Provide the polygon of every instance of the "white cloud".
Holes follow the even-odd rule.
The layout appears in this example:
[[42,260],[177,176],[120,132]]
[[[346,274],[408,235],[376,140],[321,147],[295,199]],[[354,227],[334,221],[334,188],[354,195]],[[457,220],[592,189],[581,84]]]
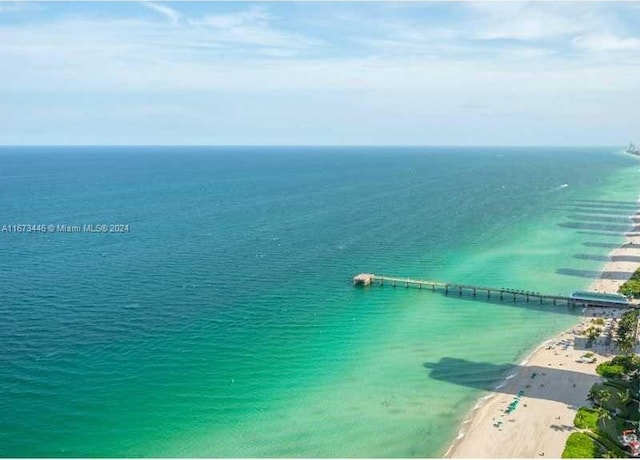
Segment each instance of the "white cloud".
[[[629,87],[640,72],[635,68],[617,71],[622,65],[629,66],[628,59],[622,64],[610,55],[557,57],[554,48],[535,44],[524,47],[505,45],[497,47],[478,39],[496,15],[507,18],[542,9],[543,13],[530,17],[537,18],[561,15],[561,10],[544,6],[498,5],[471,6],[473,11],[480,11],[475,29],[462,22],[454,29],[449,23],[437,28],[416,28],[414,22],[389,21],[380,36],[371,34],[355,38],[375,51],[348,57],[307,57],[305,51],[321,48],[319,40],[280,30],[266,8],[253,6],[225,14],[189,17],[176,9],[146,1],[145,6],[172,22],[171,27],[164,21],[136,19],[91,20],[76,17],[16,25],[0,25],[0,58],[4,64],[0,84],[4,91],[179,91],[242,91],[332,89],[348,90],[369,89],[383,90],[402,89],[445,91],[498,90],[502,88],[573,88],[578,75],[589,75],[580,83],[583,88]],[[585,50],[630,50],[638,46],[637,40],[588,32],[573,41],[566,39],[566,43]],[[532,21],[522,36],[539,37],[544,35]],[[558,36],[561,19],[553,22],[556,26],[544,36]],[[605,29],[589,22],[588,30]],[[496,33],[507,36],[505,29]]]
[[34,23],[14,24],[0,24],[0,58],[3,63],[3,72],[0,76],[0,83],[5,89],[62,87],[95,88],[105,85],[114,89],[124,88],[131,89],[139,83],[143,91],[146,86],[175,87],[172,76],[188,68],[198,72],[208,72],[211,68],[222,69],[224,61],[263,58],[277,59],[290,58],[319,43],[313,39],[283,32],[271,26],[271,17],[261,8],[247,8],[232,14],[199,18],[190,18],[173,8],[150,2],[142,2],[145,6],[173,23],[170,27],[163,21],[138,19],[89,19],[76,16]]
[[271,18],[264,7],[253,6],[248,9],[234,13],[214,15],[206,15],[200,23],[223,29],[230,29],[236,27],[257,26],[266,27]]
[[32,11],[40,9],[40,5],[35,3],[22,1],[8,1],[0,0],[0,14],[5,13],[24,12],[28,11]]
[[246,44],[264,47],[273,47],[281,49],[269,51],[268,54],[273,56],[282,55],[289,55],[295,50],[319,44],[318,40],[296,34],[282,32],[271,25],[273,18],[267,12],[265,8],[254,6],[236,13],[213,15],[208,15],[200,19],[192,19],[192,24],[210,32],[216,36],[222,41],[229,43]]
[[[332,16],[322,17],[328,28],[315,25],[304,30],[321,30],[323,41],[287,28],[264,6],[235,7],[231,13],[196,16],[184,13],[178,3],[167,5],[147,1],[143,6],[157,14],[135,19],[109,19],[69,16],[12,24],[0,23],[0,92],[3,96],[5,118],[20,121],[28,138],[32,110],[41,110],[43,120],[54,120],[56,111],[81,120],[91,111],[96,127],[103,116],[115,127],[129,115],[145,126],[149,120],[163,119],[168,126],[189,126],[189,140],[219,127],[220,139],[243,138],[243,132],[263,129],[265,137],[280,131],[278,140],[289,139],[289,125],[302,120],[305,126],[318,126],[317,135],[321,141],[331,130],[344,130],[345,136],[357,127],[363,136],[386,132],[390,122],[398,134],[408,125],[415,125],[414,139],[424,139],[423,127],[449,116],[455,125],[486,126],[487,133],[501,121],[538,119],[542,127],[546,116],[556,116],[555,120],[577,120],[585,112],[595,121],[605,106],[612,113],[638,103],[639,62],[630,51],[639,49],[637,39],[608,16],[595,17],[593,8],[578,4],[574,15],[570,5],[469,5],[471,14],[462,19],[446,16],[435,26],[421,25],[421,18],[410,16],[377,19],[352,18],[331,29]],[[21,98],[33,104],[20,112],[20,102]],[[10,123],[0,135],[12,139]],[[208,122],[198,125],[199,116],[207,117]],[[629,54],[630,59],[619,59],[620,52]],[[67,122],[71,134],[78,129]]]
[[[216,48],[230,44],[261,47],[265,50],[255,50],[259,55],[278,57],[295,55],[295,51],[321,42],[299,35],[282,32],[271,25],[274,18],[267,12],[266,8],[259,6],[251,6],[245,9],[226,14],[208,15],[201,17],[188,17],[176,9],[165,5],[143,0],[141,4],[154,11],[170,21],[174,25],[180,25],[183,29],[183,35],[191,34],[195,39],[189,46],[197,49]],[[177,45],[182,42],[173,40]]]
[[461,4],[462,17],[444,18],[435,25],[420,18],[414,18],[410,15],[400,19],[386,19],[376,20],[376,32],[353,37],[352,41],[366,46],[373,53],[379,56],[413,56],[425,59],[458,60],[485,62],[491,58],[492,62],[484,64],[490,68],[513,69],[520,67],[535,71],[564,64],[567,69],[574,68],[615,65],[622,58],[629,64],[640,64],[640,55],[622,54],[629,51],[637,50],[640,37],[634,36],[637,30],[628,30],[628,25],[621,20],[621,14],[629,10],[617,10],[602,4],[592,4],[532,2],[470,2]]
[[526,41],[542,40],[566,37],[592,28],[597,22],[591,11],[574,4],[565,5],[561,4],[509,2],[491,3],[469,3],[469,6],[475,17],[469,24],[472,35],[479,39],[510,39]]
[[173,24],[177,24],[180,20],[182,16],[178,11],[165,5],[160,4],[147,1],[141,1],[140,3],[146,7],[158,13],[164,17],[170,20]]
[[22,4],[18,3],[16,3],[10,2],[12,3],[8,3],[4,4],[0,3],[0,13],[9,12],[11,12],[19,10],[22,8]]
[[625,36],[625,27],[618,17],[602,4],[596,3],[551,3],[541,2],[529,3],[509,2],[507,3],[471,3],[470,6],[475,13],[479,15],[475,28],[475,36],[479,39],[511,39],[531,43],[543,44],[549,48],[561,49],[565,47],[583,51],[627,51],[640,49],[640,37]]
[[573,41],[573,43],[576,47],[593,51],[629,51],[640,50],[640,38],[629,38],[619,37],[609,34],[593,34],[576,37]]

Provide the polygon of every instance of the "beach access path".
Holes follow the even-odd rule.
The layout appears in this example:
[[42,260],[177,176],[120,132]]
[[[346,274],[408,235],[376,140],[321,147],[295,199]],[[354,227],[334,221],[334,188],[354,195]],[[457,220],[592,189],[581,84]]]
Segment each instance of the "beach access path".
[[[468,414],[460,432],[464,436],[458,438],[444,456],[455,458],[505,458],[560,457],[569,434],[574,431],[573,422],[578,407],[588,405],[587,396],[592,385],[601,380],[595,370],[597,364],[615,355],[614,344],[607,345],[604,338],[599,339],[593,347],[586,348],[586,338],[583,332],[594,318],[605,318],[608,327],[612,327],[613,318],[620,316],[624,311],[608,309],[586,309],[580,324],[541,344],[525,362],[521,363],[502,387],[485,396],[472,412]],[[640,236],[633,235],[626,238],[625,243],[610,254],[610,260],[604,267],[600,278],[594,281],[589,288],[594,291],[616,293],[619,287],[640,265]],[[594,352],[597,362],[593,363],[580,362],[580,358],[587,352]],[[516,408],[508,414],[505,410],[517,400]]]

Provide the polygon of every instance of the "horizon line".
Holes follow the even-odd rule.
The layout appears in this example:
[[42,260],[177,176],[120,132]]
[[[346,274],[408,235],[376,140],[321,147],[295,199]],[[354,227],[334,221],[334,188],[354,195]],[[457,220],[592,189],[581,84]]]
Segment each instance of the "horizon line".
[[612,144],[301,144],[200,144],[152,144],[133,143],[129,144],[0,144],[0,148],[11,148],[56,147],[171,147],[194,147],[227,148],[233,147],[240,148],[271,147],[282,148],[299,147],[314,148],[347,147],[393,147],[416,148],[475,148],[479,147],[494,148],[563,148],[567,147],[586,148],[626,148],[623,144],[616,145]]

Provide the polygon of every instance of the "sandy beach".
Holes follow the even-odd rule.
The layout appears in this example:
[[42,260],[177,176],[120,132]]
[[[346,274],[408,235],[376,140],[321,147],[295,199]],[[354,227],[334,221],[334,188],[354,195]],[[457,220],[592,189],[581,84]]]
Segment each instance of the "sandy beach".
[[[580,324],[541,344],[512,374],[502,385],[479,401],[472,413],[467,416],[457,440],[444,456],[461,458],[560,457],[567,438],[573,430],[573,422],[577,408],[587,404],[587,395],[592,385],[600,379],[595,370],[597,364],[610,358],[616,352],[601,337],[592,348],[586,348],[586,338],[582,333],[594,318],[605,317],[607,328],[612,326],[613,320],[624,312],[619,310],[585,309]],[[625,243],[610,254],[610,260],[604,267],[600,278],[593,282],[589,289],[601,292],[616,292],[619,287],[640,265],[635,259],[640,257],[640,237],[634,233],[627,237]],[[593,363],[580,362],[580,358],[587,352],[594,352],[597,362]],[[506,414],[506,409],[517,399],[516,409]]]

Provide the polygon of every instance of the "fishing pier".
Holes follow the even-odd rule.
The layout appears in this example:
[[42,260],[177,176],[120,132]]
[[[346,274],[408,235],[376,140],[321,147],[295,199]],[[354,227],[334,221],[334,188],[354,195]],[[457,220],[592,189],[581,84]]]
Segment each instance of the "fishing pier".
[[445,295],[456,294],[460,297],[464,296],[470,296],[475,299],[479,297],[489,299],[495,298],[501,300],[507,299],[515,302],[519,299],[524,299],[528,302],[537,300],[541,304],[548,301],[554,305],[583,306],[609,308],[631,307],[631,303],[625,297],[610,294],[588,293],[575,293],[570,296],[544,294],[544,293],[505,288],[496,288],[473,285],[423,280],[366,273],[360,273],[353,278],[353,286],[364,286],[375,285],[382,286],[386,284],[393,287],[400,286],[444,292]]

